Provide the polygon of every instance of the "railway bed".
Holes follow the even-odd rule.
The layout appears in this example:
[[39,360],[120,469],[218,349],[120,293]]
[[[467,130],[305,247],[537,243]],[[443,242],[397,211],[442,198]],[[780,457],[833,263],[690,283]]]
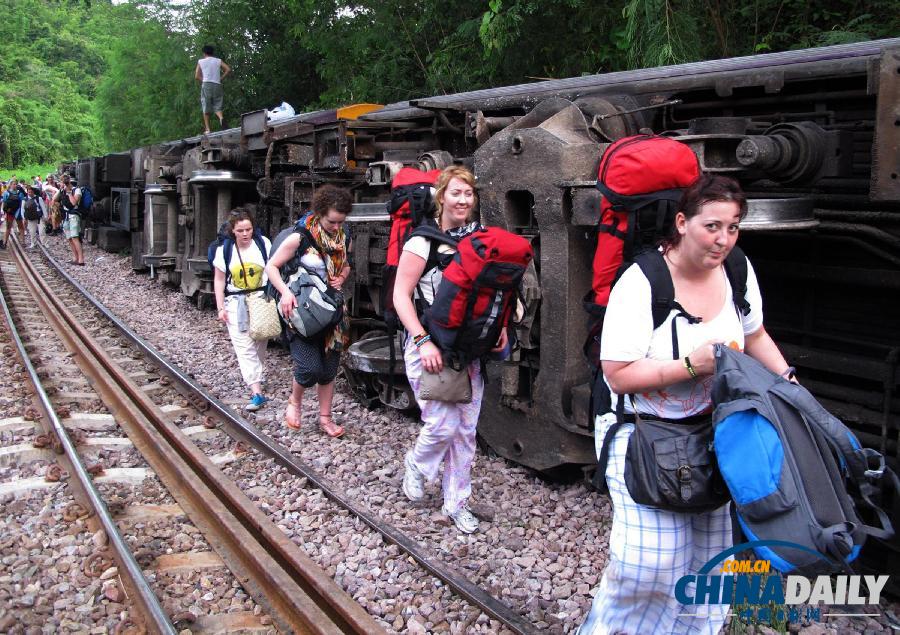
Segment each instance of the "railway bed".
[[[50,421],[56,434],[39,435],[30,443],[7,447],[9,457],[20,458],[21,472],[0,487],[0,492],[13,493],[68,479],[75,472],[104,531],[93,534],[94,550],[81,568],[85,576],[101,578],[103,595],[112,602],[133,601],[132,613],[123,610],[117,631],[135,632],[145,627],[149,632],[175,633],[168,617],[158,604],[131,551],[152,542],[141,530],[145,523],[135,523],[128,548],[87,473],[102,479],[157,490],[153,482],[157,477],[172,496],[153,502],[128,491],[123,498],[130,509],[133,503],[164,505],[161,516],[188,516],[204,537],[193,540],[186,534],[198,534],[196,529],[166,532],[171,541],[158,546],[154,565],[162,564],[165,573],[180,569],[187,588],[202,589],[201,572],[226,566],[271,616],[237,615],[241,597],[213,605],[208,614],[223,613],[234,619],[213,619],[197,625],[199,631],[266,630],[269,624],[284,632],[341,633],[374,633],[382,630],[372,618],[278,530],[276,526],[216,467],[250,453],[235,442],[229,449],[194,438],[225,436],[213,426],[190,425],[203,408],[199,398],[186,403],[168,388],[168,380],[141,361],[143,355],[108,333],[109,327],[72,298],[72,288],[63,300],[45,281],[47,273],[34,271],[15,243],[5,255],[3,279],[10,317],[23,333],[20,350],[40,399],[40,410],[29,409],[23,417],[33,421]],[[57,416],[69,417],[83,405],[97,416],[89,420],[113,429],[108,437],[65,432]],[[207,582],[206,601],[237,585],[225,575]],[[43,477],[25,478],[34,460],[49,459]],[[171,622],[194,621],[202,615],[170,609]],[[64,449],[71,462],[68,469],[54,462],[53,450]],[[92,450],[101,456],[81,461],[76,455],[75,446]],[[86,418],[80,411],[75,420]],[[171,510],[175,501],[181,509]]]

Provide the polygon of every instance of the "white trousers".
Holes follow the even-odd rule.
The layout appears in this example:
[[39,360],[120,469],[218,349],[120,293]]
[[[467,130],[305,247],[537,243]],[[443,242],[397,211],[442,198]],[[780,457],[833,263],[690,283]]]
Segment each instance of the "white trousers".
[[[729,605],[682,605],[675,598],[675,585],[682,576],[696,573],[709,560],[732,545],[731,521],[728,504],[712,512],[695,514],[675,513],[653,509],[636,503],[629,494],[624,479],[625,455],[633,424],[624,424],[613,440],[606,472],[606,478],[614,511],[609,544],[609,559],[589,613],[578,631],[578,635],[635,634],[717,634],[725,623]],[[598,417],[595,427],[598,452],[609,425],[615,421],[614,415],[605,421]],[[721,574],[721,563],[710,574]]]
[[263,377],[263,364],[265,360],[267,344],[267,340],[257,341],[250,338],[248,332],[242,332],[238,330],[238,324],[237,309],[239,304],[235,296],[226,296],[224,305],[227,313],[229,335],[235,352],[244,382],[249,386],[262,381]]
[[29,242],[29,246],[31,247],[35,246],[36,242],[44,243],[45,231],[43,219],[39,220],[33,221],[26,221],[26,226]]
[[444,465],[442,485],[444,500],[444,513],[453,514],[465,504],[471,493],[471,470],[476,448],[476,429],[482,401],[484,385],[479,362],[473,362],[468,368],[472,384],[472,401],[467,404],[418,399],[418,395],[423,371],[418,349],[409,337],[405,348],[404,355],[407,376],[421,411],[423,425],[411,454],[412,461],[429,482],[436,480],[442,461]]

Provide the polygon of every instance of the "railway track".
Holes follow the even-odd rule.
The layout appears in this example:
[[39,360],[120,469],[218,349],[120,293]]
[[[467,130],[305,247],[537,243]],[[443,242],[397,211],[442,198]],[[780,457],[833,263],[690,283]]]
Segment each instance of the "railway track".
[[[80,322],[90,325],[92,329],[109,329],[110,321],[118,331],[114,336],[102,335],[116,344],[117,358],[127,365],[139,367],[146,383],[142,387],[122,386],[121,391],[134,397],[141,415],[156,409],[165,412],[166,425],[157,426],[157,432],[173,441],[178,453],[201,460],[209,454],[211,461],[227,469],[234,463],[242,461],[273,461],[293,476],[300,477],[381,536],[383,540],[396,546],[411,557],[425,571],[439,580],[467,603],[475,606],[510,633],[528,633],[537,630],[514,610],[468,579],[464,575],[435,559],[426,548],[351,499],[281,445],[268,437],[213,396],[175,365],[166,359],[106,309],[61,269],[49,253],[44,252],[45,259],[34,264],[48,280],[59,274],[68,280],[67,303],[75,307],[84,299],[92,308],[78,310],[79,315],[69,319],[74,324]],[[269,520],[265,519],[274,529],[270,549],[284,558],[292,545]],[[248,578],[242,573],[237,576],[253,597],[266,597],[264,590],[244,580]],[[280,628],[285,625],[275,616],[280,605],[260,600]],[[212,469],[207,465],[200,480],[214,480]],[[263,520],[245,521],[248,527],[264,526]],[[241,498],[242,494],[234,488],[228,491],[231,498]],[[148,439],[144,445],[156,446],[157,441]],[[50,295],[45,285],[41,293]],[[58,311],[56,304],[47,310]],[[187,435],[178,435],[178,429]]]
[[[9,339],[18,351],[34,389],[36,406],[25,418],[45,426],[44,433],[35,438],[40,457],[50,452],[61,452],[59,462],[52,459],[43,476],[7,483],[0,490],[8,493],[44,482],[70,481],[84,508],[70,512],[74,519],[89,515],[102,530],[95,543],[103,543],[85,567],[85,573],[103,578],[105,595],[128,602],[118,629],[167,633],[175,632],[91,477],[129,477],[128,470],[140,470],[137,479],[155,475],[241,584],[267,612],[254,626],[263,627],[271,620],[281,632],[342,633],[374,633],[382,628],[276,527],[217,466],[246,451],[238,446],[223,456],[208,457],[189,436],[216,432],[208,427],[179,428],[173,421],[192,409],[184,402],[165,408],[156,404],[150,394],[163,391],[169,381],[151,372],[140,362],[141,354],[123,347],[115,338],[93,336],[83,322],[102,328],[97,320],[90,321],[75,312],[76,303],[55,293],[14,241],[2,257],[3,307],[9,327]],[[128,437],[87,438],[82,431],[74,440],[62,420],[72,420],[72,406],[87,403],[95,410],[101,403],[108,412],[82,419],[117,423]],[[102,459],[84,461],[77,449],[111,446],[136,449],[152,471],[141,468],[109,468]],[[37,455],[23,444],[4,452],[27,461]],[[228,630],[227,621],[212,621],[212,630]],[[107,591],[117,579],[126,587],[121,592]],[[28,326],[23,332],[15,328],[15,323]]]

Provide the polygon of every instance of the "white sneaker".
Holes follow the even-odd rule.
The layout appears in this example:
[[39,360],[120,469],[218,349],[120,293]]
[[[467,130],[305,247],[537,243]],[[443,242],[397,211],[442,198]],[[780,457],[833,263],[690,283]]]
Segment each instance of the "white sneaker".
[[479,524],[478,520],[465,505],[454,512],[453,514],[447,513],[445,508],[444,513],[453,520],[456,526],[461,532],[469,534],[477,531]]
[[411,457],[411,452],[408,452],[404,458],[405,471],[402,483],[402,488],[404,493],[408,499],[414,502],[422,501],[425,495],[424,489],[425,483],[425,479],[413,463]]

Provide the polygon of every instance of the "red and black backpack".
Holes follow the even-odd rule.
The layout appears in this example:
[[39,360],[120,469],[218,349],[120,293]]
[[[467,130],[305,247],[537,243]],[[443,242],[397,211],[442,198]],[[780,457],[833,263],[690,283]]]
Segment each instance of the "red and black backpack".
[[383,273],[382,298],[383,315],[389,334],[393,335],[400,326],[393,304],[393,293],[396,273],[403,247],[413,231],[431,217],[434,207],[432,196],[432,190],[440,174],[440,169],[424,172],[415,168],[403,167],[393,179],[391,187],[391,198],[387,204],[387,209],[391,217],[391,228]]
[[496,227],[486,227],[478,230],[459,241],[453,260],[443,271],[443,276],[433,303],[423,312],[424,324],[432,339],[450,361],[461,365],[486,356],[496,345],[503,327],[508,326],[515,308],[523,275],[533,258],[533,249],[526,238]]
[[[674,290],[669,272],[657,248],[660,240],[670,232],[683,192],[700,177],[699,160],[688,146],[672,138],[652,135],[636,135],[617,140],[604,151],[599,164],[597,187],[603,195],[597,229],[597,245],[593,260],[592,288],[582,302],[588,314],[588,335],[583,349],[593,371],[589,428],[597,414],[610,411],[610,394],[600,371],[600,343],[604,316],[612,288],[617,279],[635,261],[650,282],[654,329],[660,326],[674,308],[689,321],[697,319],[681,310],[674,298]],[[736,309],[745,316],[749,311],[749,305],[745,299],[747,274],[746,257],[736,246],[723,264],[732,288]]]

